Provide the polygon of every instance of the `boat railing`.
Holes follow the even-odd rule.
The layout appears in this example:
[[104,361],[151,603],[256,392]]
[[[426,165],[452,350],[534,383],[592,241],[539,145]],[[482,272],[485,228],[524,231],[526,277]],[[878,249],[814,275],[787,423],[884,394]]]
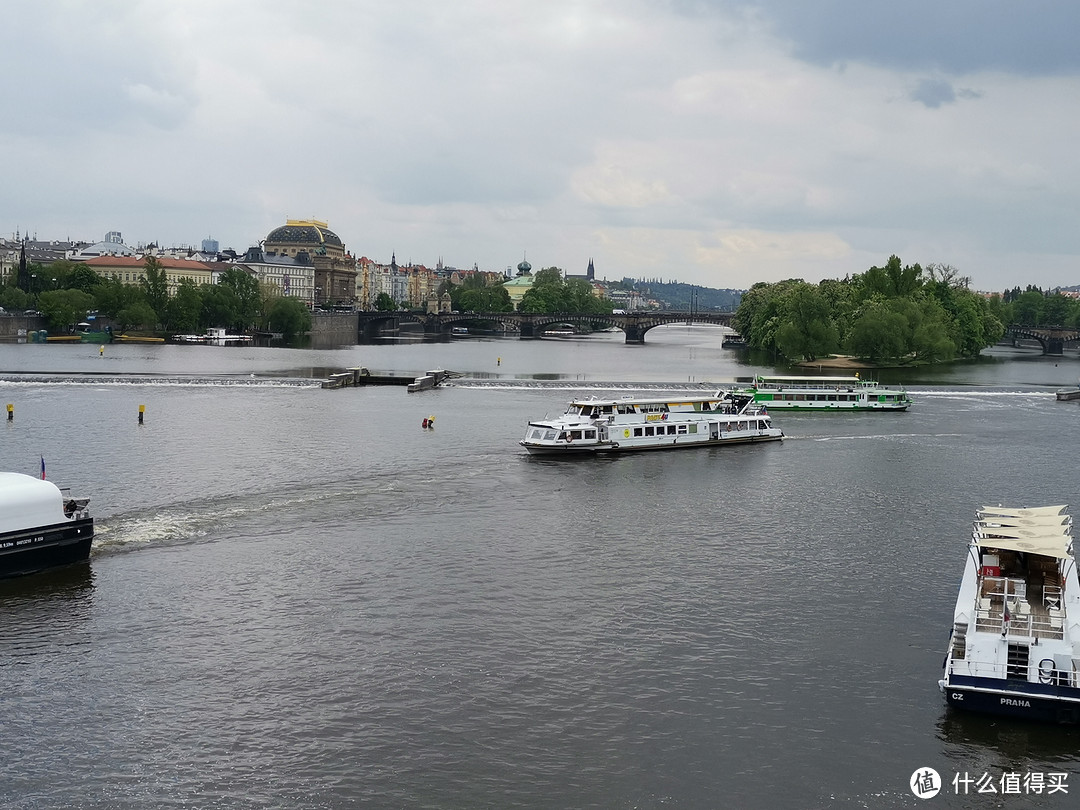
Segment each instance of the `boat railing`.
[[1009,599],[1010,605],[1007,620],[1002,601],[983,599],[982,603],[976,611],[976,632],[998,633],[1011,638],[1041,638],[1051,640],[1062,640],[1064,636],[1064,617],[1060,610],[1052,608],[1036,613],[1028,602],[1022,599]]
[[[1059,669],[1053,658],[1045,657],[1037,660],[1033,653],[1030,665],[1021,667],[1019,672],[1015,663],[973,659],[950,659],[949,674],[955,674],[989,678],[1018,680],[1026,682],[1031,681],[1026,676],[1027,667],[1032,667],[1037,678],[1034,682],[1042,684],[1076,688],[1080,687],[1080,680],[1075,672],[1070,669]],[[1019,677],[1022,671],[1026,677]]]

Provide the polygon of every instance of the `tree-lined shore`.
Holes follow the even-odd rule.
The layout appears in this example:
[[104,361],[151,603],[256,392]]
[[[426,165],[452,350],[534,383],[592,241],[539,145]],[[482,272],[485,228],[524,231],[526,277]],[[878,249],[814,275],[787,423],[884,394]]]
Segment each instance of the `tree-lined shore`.
[[1001,339],[1011,315],[999,296],[987,297],[970,290],[970,280],[946,265],[904,265],[898,257],[892,255],[885,265],[839,280],[829,278],[815,285],[799,280],[756,284],[744,294],[732,324],[751,348],[767,350],[794,362],[812,361],[834,355],[850,355],[873,365],[927,364],[974,357]]

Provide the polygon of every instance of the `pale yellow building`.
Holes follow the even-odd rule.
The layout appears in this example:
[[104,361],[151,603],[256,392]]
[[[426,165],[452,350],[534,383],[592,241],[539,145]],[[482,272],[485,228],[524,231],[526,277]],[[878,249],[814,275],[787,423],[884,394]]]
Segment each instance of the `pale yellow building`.
[[[90,268],[99,276],[107,280],[116,280],[129,285],[136,285],[141,283],[145,275],[145,258],[126,256],[98,256],[82,263]],[[156,260],[164,271],[169,294],[174,295],[182,279],[187,279],[198,285],[213,283],[213,270],[210,264],[198,261],[167,258],[160,258]]]

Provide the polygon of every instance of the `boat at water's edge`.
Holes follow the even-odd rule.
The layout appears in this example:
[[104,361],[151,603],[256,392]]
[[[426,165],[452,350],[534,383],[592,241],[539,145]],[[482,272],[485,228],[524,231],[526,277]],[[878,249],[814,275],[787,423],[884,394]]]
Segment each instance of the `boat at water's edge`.
[[1080,584],[1077,577],[1077,560],[1071,532],[1072,521],[1064,505],[1033,508],[982,507],[977,513],[955,608],[950,640],[939,685],[949,705],[959,708],[1026,719],[1068,724],[1080,724]]
[[1077,387],[1057,390],[1056,395],[1056,399],[1059,401],[1066,401],[1080,399],[1080,385],[1075,386]]
[[94,534],[94,523],[88,508],[89,498],[77,498],[68,496],[52,482],[19,473],[0,472],[0,578],[22,575],[79,562],[88,559]]
[[251,335],[230,334],[222,327],[212,327],[207,329],[205,333],[200,335],[190,334],[178,334],[173,336],[173,341],[181,343],[192,343],[224,346],[225,345],[245,345],[254,341]]
[[713,396],[681,398],[625,397],[618,399],[593,398],[572,401],[562,415],[554,419],[529,422],[524,439],[519,442],[531,455],[580,455],[780,441],[784,433],[773,425],[766,409],[755,404],[751,396],[734,395],[729,392],[718,392]]

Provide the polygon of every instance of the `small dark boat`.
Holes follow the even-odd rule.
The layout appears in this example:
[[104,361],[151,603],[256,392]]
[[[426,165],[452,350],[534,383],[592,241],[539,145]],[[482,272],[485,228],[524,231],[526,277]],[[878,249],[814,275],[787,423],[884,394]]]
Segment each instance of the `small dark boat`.
[[1065,401],[1077,399],[1080,399],[1080,384],[1072,388],[1061,389],[1056,392],[1056,397],[1058,401]]

